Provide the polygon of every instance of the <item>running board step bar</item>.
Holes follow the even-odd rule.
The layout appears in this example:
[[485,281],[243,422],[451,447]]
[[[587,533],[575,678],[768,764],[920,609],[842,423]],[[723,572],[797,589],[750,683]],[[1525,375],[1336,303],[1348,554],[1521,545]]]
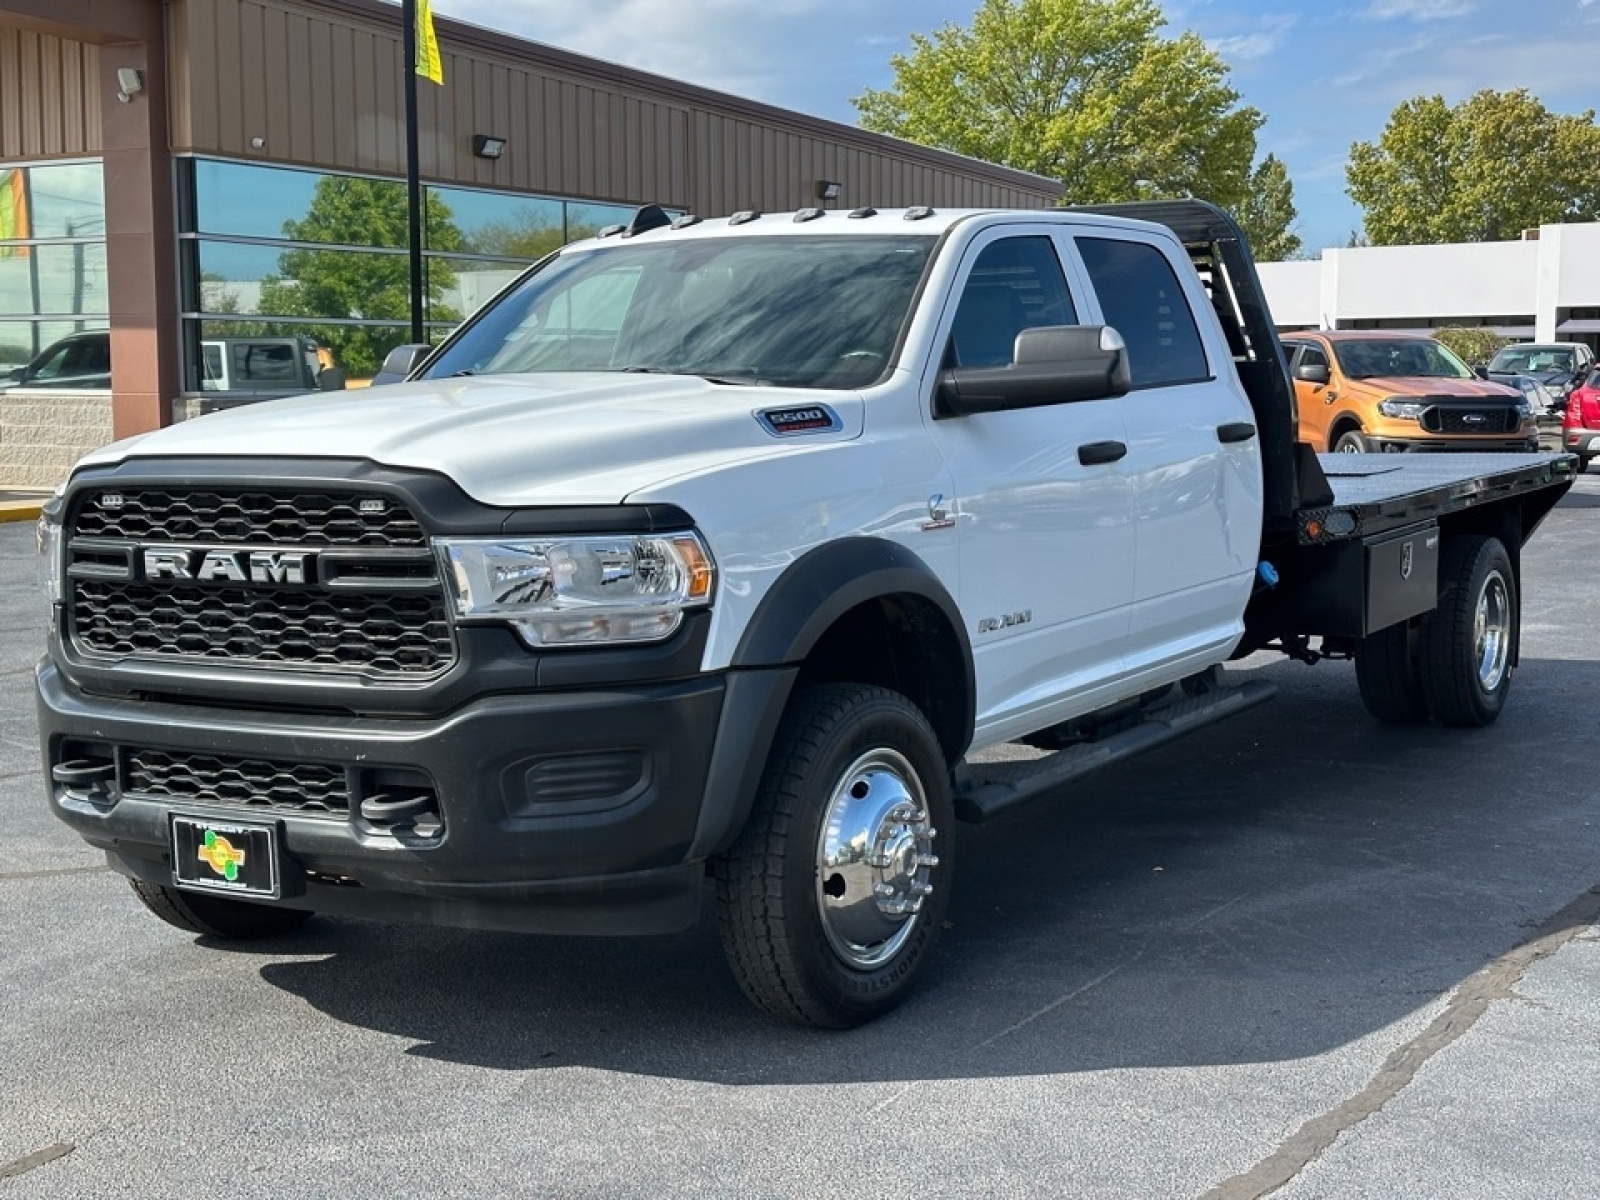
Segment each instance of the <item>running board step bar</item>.
[[1254,680],[1151,708],[1136,725],[1093,742],[1066,748],[1035,760],[966,763],[959,771],[955,805],[958,820],[980,824],[1019,804],[1113,764],[1125,760],[1269,700],[1278,692],[1275,683]]

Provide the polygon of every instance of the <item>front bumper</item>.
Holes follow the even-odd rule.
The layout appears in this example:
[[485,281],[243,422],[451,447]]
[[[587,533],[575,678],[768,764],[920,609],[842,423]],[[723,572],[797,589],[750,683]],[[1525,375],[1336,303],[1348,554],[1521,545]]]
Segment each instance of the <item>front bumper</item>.
[[[123,873],[153,882],[171,884],[170,814],[271,824],[282,856],[283,904],[314,911],[472,927],[567,933],[657,933],[687,928],[696,918],[707,853],[726,840],[741,814],[716,782],[740,756],[717,744],[788,684],[790,672],[751,672],[582,690],[485,696],[438,718],[364,717],[254,711],[104,697],[78,691],[47,658],[36,670],[39,720],[51,809]],[[432,799],[430,818],[386,820],[382,801],[396,794]],[[318,802],[304,806],[302,783],[313,775]],[[100,782],[85,788],[81,779],[97,771]]]
[[1440,436],[1387,436],[1379,434],[1367,435],[1374,452],[1394,452],[1417,453],[1440,452],[1538,452],[1540,448],[1537,433],[1503,438],[1456,438]]

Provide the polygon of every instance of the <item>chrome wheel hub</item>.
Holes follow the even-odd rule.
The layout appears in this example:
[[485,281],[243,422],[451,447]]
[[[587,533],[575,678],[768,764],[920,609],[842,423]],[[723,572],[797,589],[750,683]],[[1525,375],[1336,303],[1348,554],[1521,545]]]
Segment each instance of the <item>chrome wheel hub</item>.
[[1485,692],[1493,692],[1501,683],[1508,668],[1511,631],[1509,586],[1503,576],[1496,570],[1486,578],[1478,599],[1474,616],[1473,647],[1479,684]]
[[861,756],[844,772],[828,800],[818,844],[817,898],[822,927],[832,950],[847,964],[858,969],[873,969],[891,960],[909,938],[931,889],[930,876],[939,859],[931,852],[936,831],[930,824],[923,786],[908,761],[895,750],[880,748]]

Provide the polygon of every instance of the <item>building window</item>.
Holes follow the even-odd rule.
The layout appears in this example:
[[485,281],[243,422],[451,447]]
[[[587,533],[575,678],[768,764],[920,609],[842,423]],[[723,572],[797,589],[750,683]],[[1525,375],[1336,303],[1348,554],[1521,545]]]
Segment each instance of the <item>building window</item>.
[[105,211],[101,164],[97,161],[0,166],[0,383],[69,333],[108,327],[108,300],[105,241]]
[[[411,338],[406,193],[396,180],[202,159],[181,159],[185,384],[189,392],[267,394],[364,383],[375,373],[389,350]],[[425,316],[429,340],[438,340],[530,265],[564,243],[631,216],[633,208],[445,187],[424,188]],[[242,348],[288,347],[295,338],[300,352],[281,351],[296,368],[270,379],[215,367],[233,362]]]

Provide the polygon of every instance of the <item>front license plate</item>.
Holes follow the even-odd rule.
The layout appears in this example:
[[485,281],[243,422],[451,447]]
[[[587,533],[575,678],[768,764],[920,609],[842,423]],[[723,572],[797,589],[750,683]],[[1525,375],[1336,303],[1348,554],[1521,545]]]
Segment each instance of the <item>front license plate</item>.
[[175,883],[181,887],[241,895],[279,898],[281,891],[275,829],[271,826],[215,821],[198,817],[173,816],[171,826]]

